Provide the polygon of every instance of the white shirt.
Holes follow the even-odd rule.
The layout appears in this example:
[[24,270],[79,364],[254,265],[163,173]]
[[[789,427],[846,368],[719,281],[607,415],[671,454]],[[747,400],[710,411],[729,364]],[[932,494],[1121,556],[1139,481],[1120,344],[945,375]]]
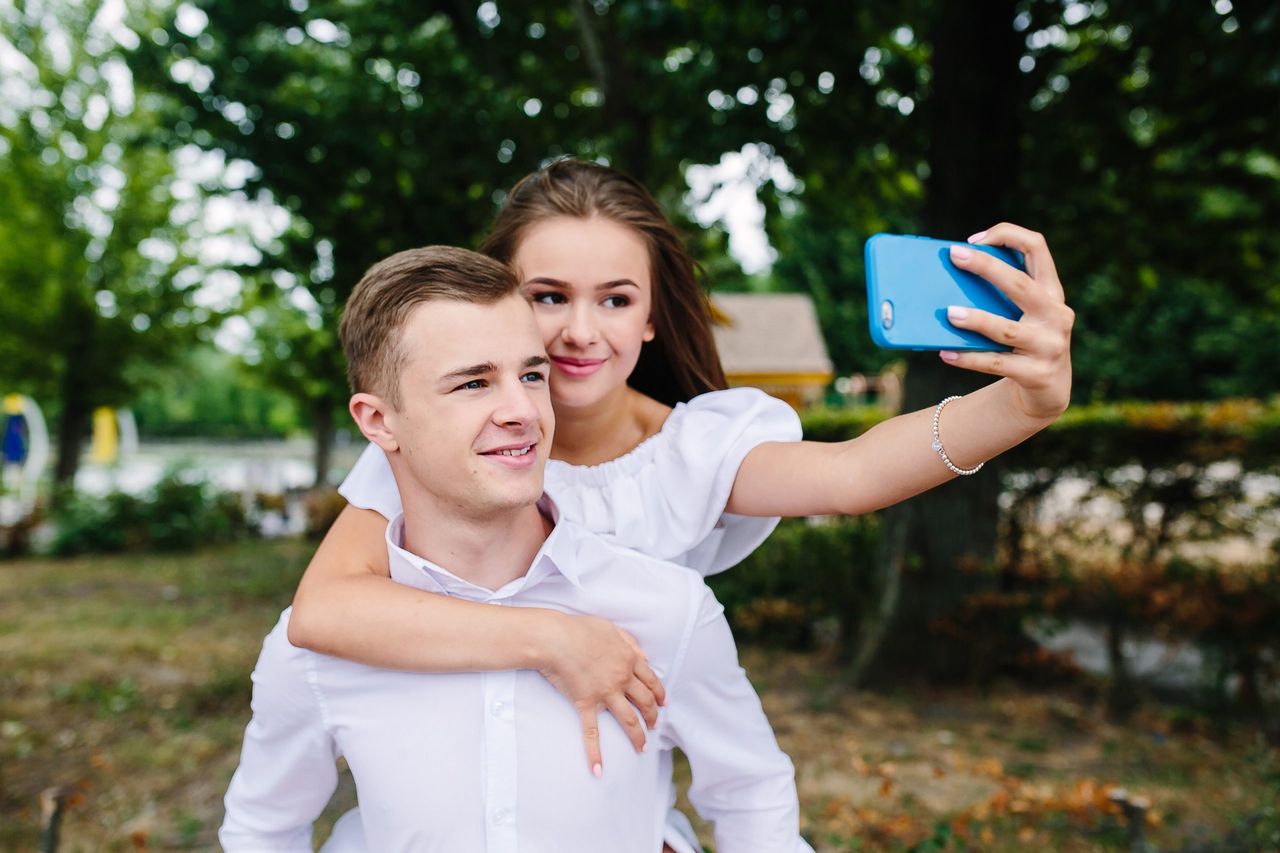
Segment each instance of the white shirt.
[[[615,543],[710,575],[737,564],[759,546],[775,528],[779,519],[741,516],[723,512],[744,457],[760,443],[801,439],[799,416],[785,403],[753,387],[708,392],[675,407],[659,432],[622,457],[594,466],[576,466],[555,459],[547,462],[544,488],[563,516]],[[353,506],[376,510],[389,519],[402,512],[400,496],[384,452],[371,443],[342,484],[340,492]]]
[[368,850],[515,853],[629,851],[652,853],[661,849],[671,771],[671,748],[680,747],[688,757],[694,775],[689,797],[700,814],[714,822],[718,853],[809,850],[798,834],[798,804],[791,761],[780,751],[756,695],[740,666],[722,607],[695,573],[614,546],[562,518],[524,576],[493,592],[474,585],[400,548],[404,519],[397,517],[387,531],[393,580],[422,589],[502,606],[532,606],[606,618],[635,635],[668,690],[648,752],[637,755],[612,715],[600,715],[601,743],[607,762],[602,780],[591,775],[582,749],[578,717],[571,704],[534,670],[424,675],[373,668],[295,648],[287,642],[287,609],[264,644],[254,675],[253,718],[246,731],[241,763],[230,784],[220,839],[227,851],[310,851],[311,826],[336,787],[335,757],[345,756],[355,778]]

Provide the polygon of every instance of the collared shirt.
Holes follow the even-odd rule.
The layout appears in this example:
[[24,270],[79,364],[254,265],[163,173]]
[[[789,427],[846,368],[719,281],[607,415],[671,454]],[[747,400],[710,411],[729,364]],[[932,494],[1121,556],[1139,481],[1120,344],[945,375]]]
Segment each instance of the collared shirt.
[[403,517],[395,518],[387,530],[393,580],[421,589],[498,606],[539,607],[606,618],[635,636],[668,690],[648,751],[636,754],[620,725],[607,712],[600,715],[600,739],[606,763],[603,779],[594,777],[586,765],[577,712],[536,670],[423,675],[375,668],[295,648],[286,641],[288,610],[266,640],[254,676],[253,717],[246,731],[240,766],[231,782],[220,839],[227,851],[310,851],[311,826],[336,787],[335,757],[345,756],[356,782],[368,850],[509,853],[596,851],[652,853],[661,849],[671,775],[671,750],[678,745],[688,757],[694,777],[689,796],[699,813],[713,822],[719,852],[809,850],[798,834],[798,806],[792,764],[779,748],[756,695],[739,664],[722,608],[696,573],[619,548],[563,519],[556,524],[525,575],[491,592],[402,549]]

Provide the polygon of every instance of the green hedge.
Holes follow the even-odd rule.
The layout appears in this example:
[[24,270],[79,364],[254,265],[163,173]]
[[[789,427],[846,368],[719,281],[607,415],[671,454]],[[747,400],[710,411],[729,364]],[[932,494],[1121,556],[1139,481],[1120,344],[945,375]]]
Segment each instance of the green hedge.
[[[1158,466],[1184,460],[1200,464],[1227,459],[1238,459],[1248,468],[1268,468],[1280,464],[1280,396],[1267,401],[1237,399],[1211,402],[1116,402],[1072,407],[1043,433],[1007,452],[1003,458],[1007,469],[1070,468],[1112,468],[1130,464]],[[881,409],[816,409],[801,415],[805,438],[820,441],[839,441],[855,437],[890,416]]]
[[[1074,407],[1049,429],[1003,456],[997,563],[1002,591],[968,603],[966,611],[1083,621],[1102,626],[1117,645],[1127,635],[1142,634],[1195,643],[1218,668],[1214,681],[1220,689],[1234,675],[1241,695],[1255,701],[1280,681],[1280,491],[1260,478],[1261,489],[1247,490],[1244,474],[1280,475],[1280,400],[1232,400],[1208,403],[1119,403]],[[711,580],[741,637],[787,646],[809,646],[825,631],[850,637],[875,596],[867,568],[876,557],[877,519],[873,516],[818,525],[799,520],[785,522],[768,542],[738,568]],[[817,410],[803,416],[806,439],[837,441],[857,436],[887,417],[882,411],[864,410]],[[1081,498],[1066,509],[1048,499],[1066,477]],[[1088,508],[1100,500],[1116,517],[1100,517]],[[1242,552],[1225,546],[1253,542]]]
[[810,648],[817,642],[835,644],[857,628],[857,618],[874,595],[870,569],[878,540],[878,521],[874,515],[830,520],[785,519],[766,543],[733,570],[712,576],[708,580],[727,613],[738,638],[788,648]]
[[167,551],[186,550],[248,536],[252,530],[238,494],[218,491],[204,481],[189,481],[179,472],[170,472],[142,496],[114,492],[100,498],[71,493],[61,502],[52,517],[55,533],[49,547],[50,553],[61,556],[80,554],[151,550]]

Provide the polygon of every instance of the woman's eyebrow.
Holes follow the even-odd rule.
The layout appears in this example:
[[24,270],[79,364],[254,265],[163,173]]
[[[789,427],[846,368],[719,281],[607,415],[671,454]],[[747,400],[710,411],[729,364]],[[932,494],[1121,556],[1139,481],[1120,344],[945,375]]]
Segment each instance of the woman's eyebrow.
[[[525,281],[523,286],[536,285],[542,285],[563,288],[571,288],[570,283],[562,280],[549,277],[537,277]],[[595,286],[595,290],[607,290],[626,286],[630,286],[639,289],[639,284],[628,278],[605,281]]]

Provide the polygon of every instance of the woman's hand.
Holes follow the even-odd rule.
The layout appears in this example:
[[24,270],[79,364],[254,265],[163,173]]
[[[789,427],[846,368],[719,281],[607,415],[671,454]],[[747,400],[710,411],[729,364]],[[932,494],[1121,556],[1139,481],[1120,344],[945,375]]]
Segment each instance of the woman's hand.
[[646,734],[637,711],[651,730],[657,726],[658,708],[665,700],[665,690],[633,637],[607,620],[594,617],[569,615],[548,611],[554,614],[544,645],[545,664],[539,667],[541,674],[573,703],[580,716],[589,767],[597,777],[604,771],[600,748],[598,714],[601,709],[607,709],[618,720],[638,752],[645,748]]
[[969,237],[970,244],[1005,246],[1023,253],[1026,269],[1025,273],[986,253],[953,246],[950,259],[958,267],[978,275],[991,282],[1024,312],[1017,322],[977,309],[948,309],[948,321],[956,327],[973,331],[1012,348],[1012,352],[941,352],[940,357],[949,364],[984,373],[1006,377],[1014,383],[1014,400],[1023,415],[1034,421],[1051,421],[1064,412],[1069,402],[1072,378],[1070,340],[1075,313],[1067,306],[1051,253],[1042,234],[1006,222]]

